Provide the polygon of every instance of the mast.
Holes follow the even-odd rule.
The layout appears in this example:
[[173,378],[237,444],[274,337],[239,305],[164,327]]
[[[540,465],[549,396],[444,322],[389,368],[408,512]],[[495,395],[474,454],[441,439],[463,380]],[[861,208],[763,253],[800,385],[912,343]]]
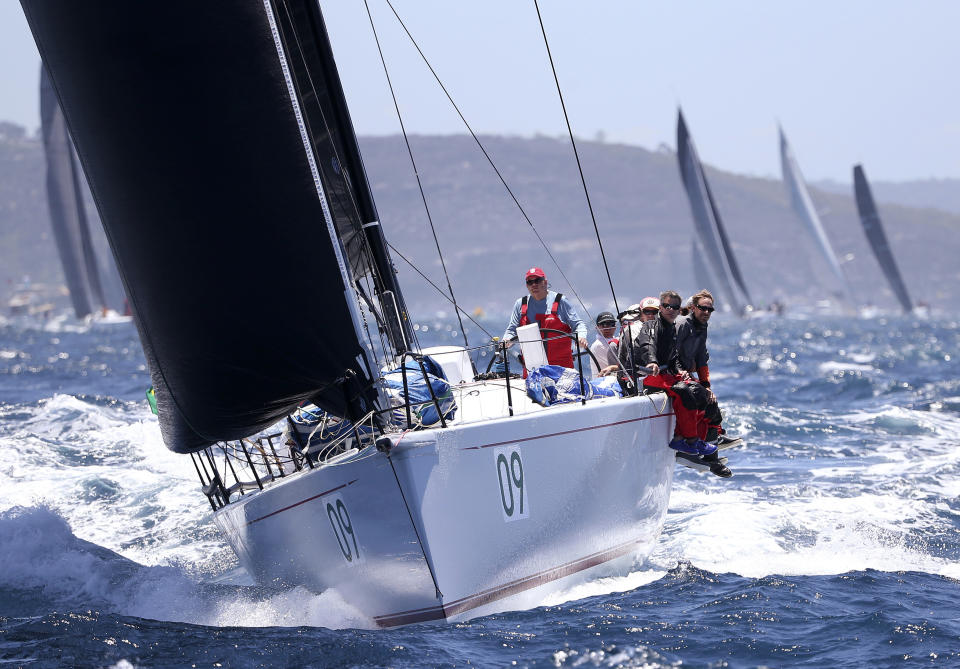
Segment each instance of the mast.
[[678,110],[677,153],[681,177],[687,194],[694,220],[696,232],[712,270],[719,283],[719,291],[727,302],[741,312],[751,301],[733,254],[724,228],[683,115],[682,110]]
[[857,208],[867,238],[884,275],[906,314],[912,311],[912,303],[890,247],[862,166],[858,164],[854,168],[854,185]]
[[851,288],[827,236],[815,208],[796,159],[781,127],[779,129],[782,178],[790,196],[793,209],[814,239],[821,253],[836,279],[845,298],[852,304],[853,300]]
[[[164,441],[174,451],[191,452],[217,441],[246,437],[277,422],[307,400],[336,415],[358,420],[379,405],[379,370],[357,295],[357,281],[373,276],[375,286],[397,287],[385,252],[378,257],[367,242],[376,214],[362,167],[318,8],[307,0],[238,0],[221,7],[181,0],[157,4],[131,3],[50,5],[40,0],[23,0],[24,10],[57,92],[126,288],[154,383]],[[382,306],[393,302],[385,290],[374,296]],[[402,296],[395,292],[401,312],[394,330],[403,327]]]

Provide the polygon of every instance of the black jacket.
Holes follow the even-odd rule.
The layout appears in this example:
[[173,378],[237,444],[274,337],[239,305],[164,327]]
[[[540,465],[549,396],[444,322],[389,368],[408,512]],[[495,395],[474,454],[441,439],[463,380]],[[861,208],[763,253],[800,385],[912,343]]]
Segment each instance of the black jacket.
[[633,341],[633,349],[634,365],[638,368],[654,362],[658,364],[662,372],[677,373],[677,355],[675,326],[658,315],[655,319],[644,323],[640,332]]
[[687,371],[692,374],[708,364],[709,354],[706,346],[708,325],[700,322],[691,315],[677,319],[676,324],[676,344],[679,361],[679,368]]

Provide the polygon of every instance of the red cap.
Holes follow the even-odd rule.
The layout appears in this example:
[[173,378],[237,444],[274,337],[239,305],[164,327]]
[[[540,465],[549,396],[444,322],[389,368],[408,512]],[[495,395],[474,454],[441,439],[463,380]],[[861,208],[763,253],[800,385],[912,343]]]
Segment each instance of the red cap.
[[537,277],[545,279],[546,278],[545,273],[541,268],[535,267],[531,267],[526,273],[526,280],[533,277]]

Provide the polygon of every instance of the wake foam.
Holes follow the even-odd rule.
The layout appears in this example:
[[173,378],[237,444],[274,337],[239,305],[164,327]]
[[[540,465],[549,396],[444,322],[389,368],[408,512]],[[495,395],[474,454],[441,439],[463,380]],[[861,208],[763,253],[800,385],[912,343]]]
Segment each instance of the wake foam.
[[[29,591],[30,595],[19,598],[20,615],[43,615],[54,609],[94,609],[121,615],[218,627],[304,626],[338,628],[374,628],[373,622],[358,612],[333,591],[318,595],[301,588],[279,590],[205,583],[190,577],[178,568],[166,566],[144,566],[109,550],[76,537],[63,517],[46,507],[15,507],[0,513],[0,560],[5,567],[0,572],[0,591],[7,593]],[[28,600],[35,611],[22,611]]]
[[831,422],[822,426],[822,438],[815,432],[806,439],[809,456],[791,446],[767,442],[727,451],[735,477],[725,482],[687,472],[677,473],[666,528],[649,564],[666,570],[684,561],[714,573],[733,573],[753,579],[772,575],[831,575],[870,569],[887,572],[917,571],[960,579],[954,536],[960,510],[955,501],[960,492],[960,460],[955,448],[946,447],[960,430],[960,419],[955,415],[890,406],[833,416]]

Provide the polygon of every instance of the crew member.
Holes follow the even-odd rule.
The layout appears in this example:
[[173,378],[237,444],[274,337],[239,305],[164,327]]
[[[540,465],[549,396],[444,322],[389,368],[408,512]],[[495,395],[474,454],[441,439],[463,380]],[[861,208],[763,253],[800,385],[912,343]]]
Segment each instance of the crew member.
[[[558,331],[562,333],[575,333],[581,349],[586,349],[590,346],[587,340],[587,327],[575,309],[563,295],[549,289],[544,271],[537,267],[531,267],[526,274],[526,286],[529,294],[517,300],[503,338],[505,346],[510,347],[517,336],[516,331],[517,327],[537,322],[542,330],[546,329]],[[542,332],[541,336],[544,342],[548,364],[573,368],[573,359],[570,338],[555,332]]]
[[704,289],[692,296],[689,316],[678,319],[676,324],[677,344],[680,368],[692,374],[696,373],[699,383],[708,389],[709,401],[705,410],[705,418],[708,426],[704,440],[721,446],[735,440],[726,436],[721,425],[722,415],[710,384],[708,363],[710,358],[707,346],[708,324],[714,310],[714,298],[708,290]]
[[642,366],[634,364],[632,356],[633,350],[633,343],[637,335],[641,332],[643,323],[655,319],[659,313],[660,301],[656,298],[648,296],[642,299],[640,303],[632,305],[619,315],[621,320],[621,332],[619,340],[626,343],[618,347],[618,356],[621,367],[625,370],[630,370],[630,375],[635,378],[646,374],[646,370]]
[[[590,347],[590,352],[594,355],[591,359],[591,365],[594,376],[605,376],[616,371],[619,367],[617,353],[618,339],[613,336],[616,334],[617,322],[612,312],[601,312],[596,319],[597,338]],[[596,368],[599,362],[600,367]]]
[[[641,332],[633,341],[633,358],[636,366],[645,368],[647,374],[643,379],[643,386],[648,389],[656,388],[665,390],[671,397],[676,419],[675,438],[668,444],[671,448],[685,453],[703,456],[716,455],[717,447],[701,440],[706,430],[703,410],[685,406],[678,391],[673,388],[678,384],[696,384],[687,371],[680,368],[676,342],[675,322],[681,306],[681,297],[674,291],[665,291],[659,296],[660,306],[658,317],[645,323]],[[692,388],[696,391],[703,392],[701,388]]]

